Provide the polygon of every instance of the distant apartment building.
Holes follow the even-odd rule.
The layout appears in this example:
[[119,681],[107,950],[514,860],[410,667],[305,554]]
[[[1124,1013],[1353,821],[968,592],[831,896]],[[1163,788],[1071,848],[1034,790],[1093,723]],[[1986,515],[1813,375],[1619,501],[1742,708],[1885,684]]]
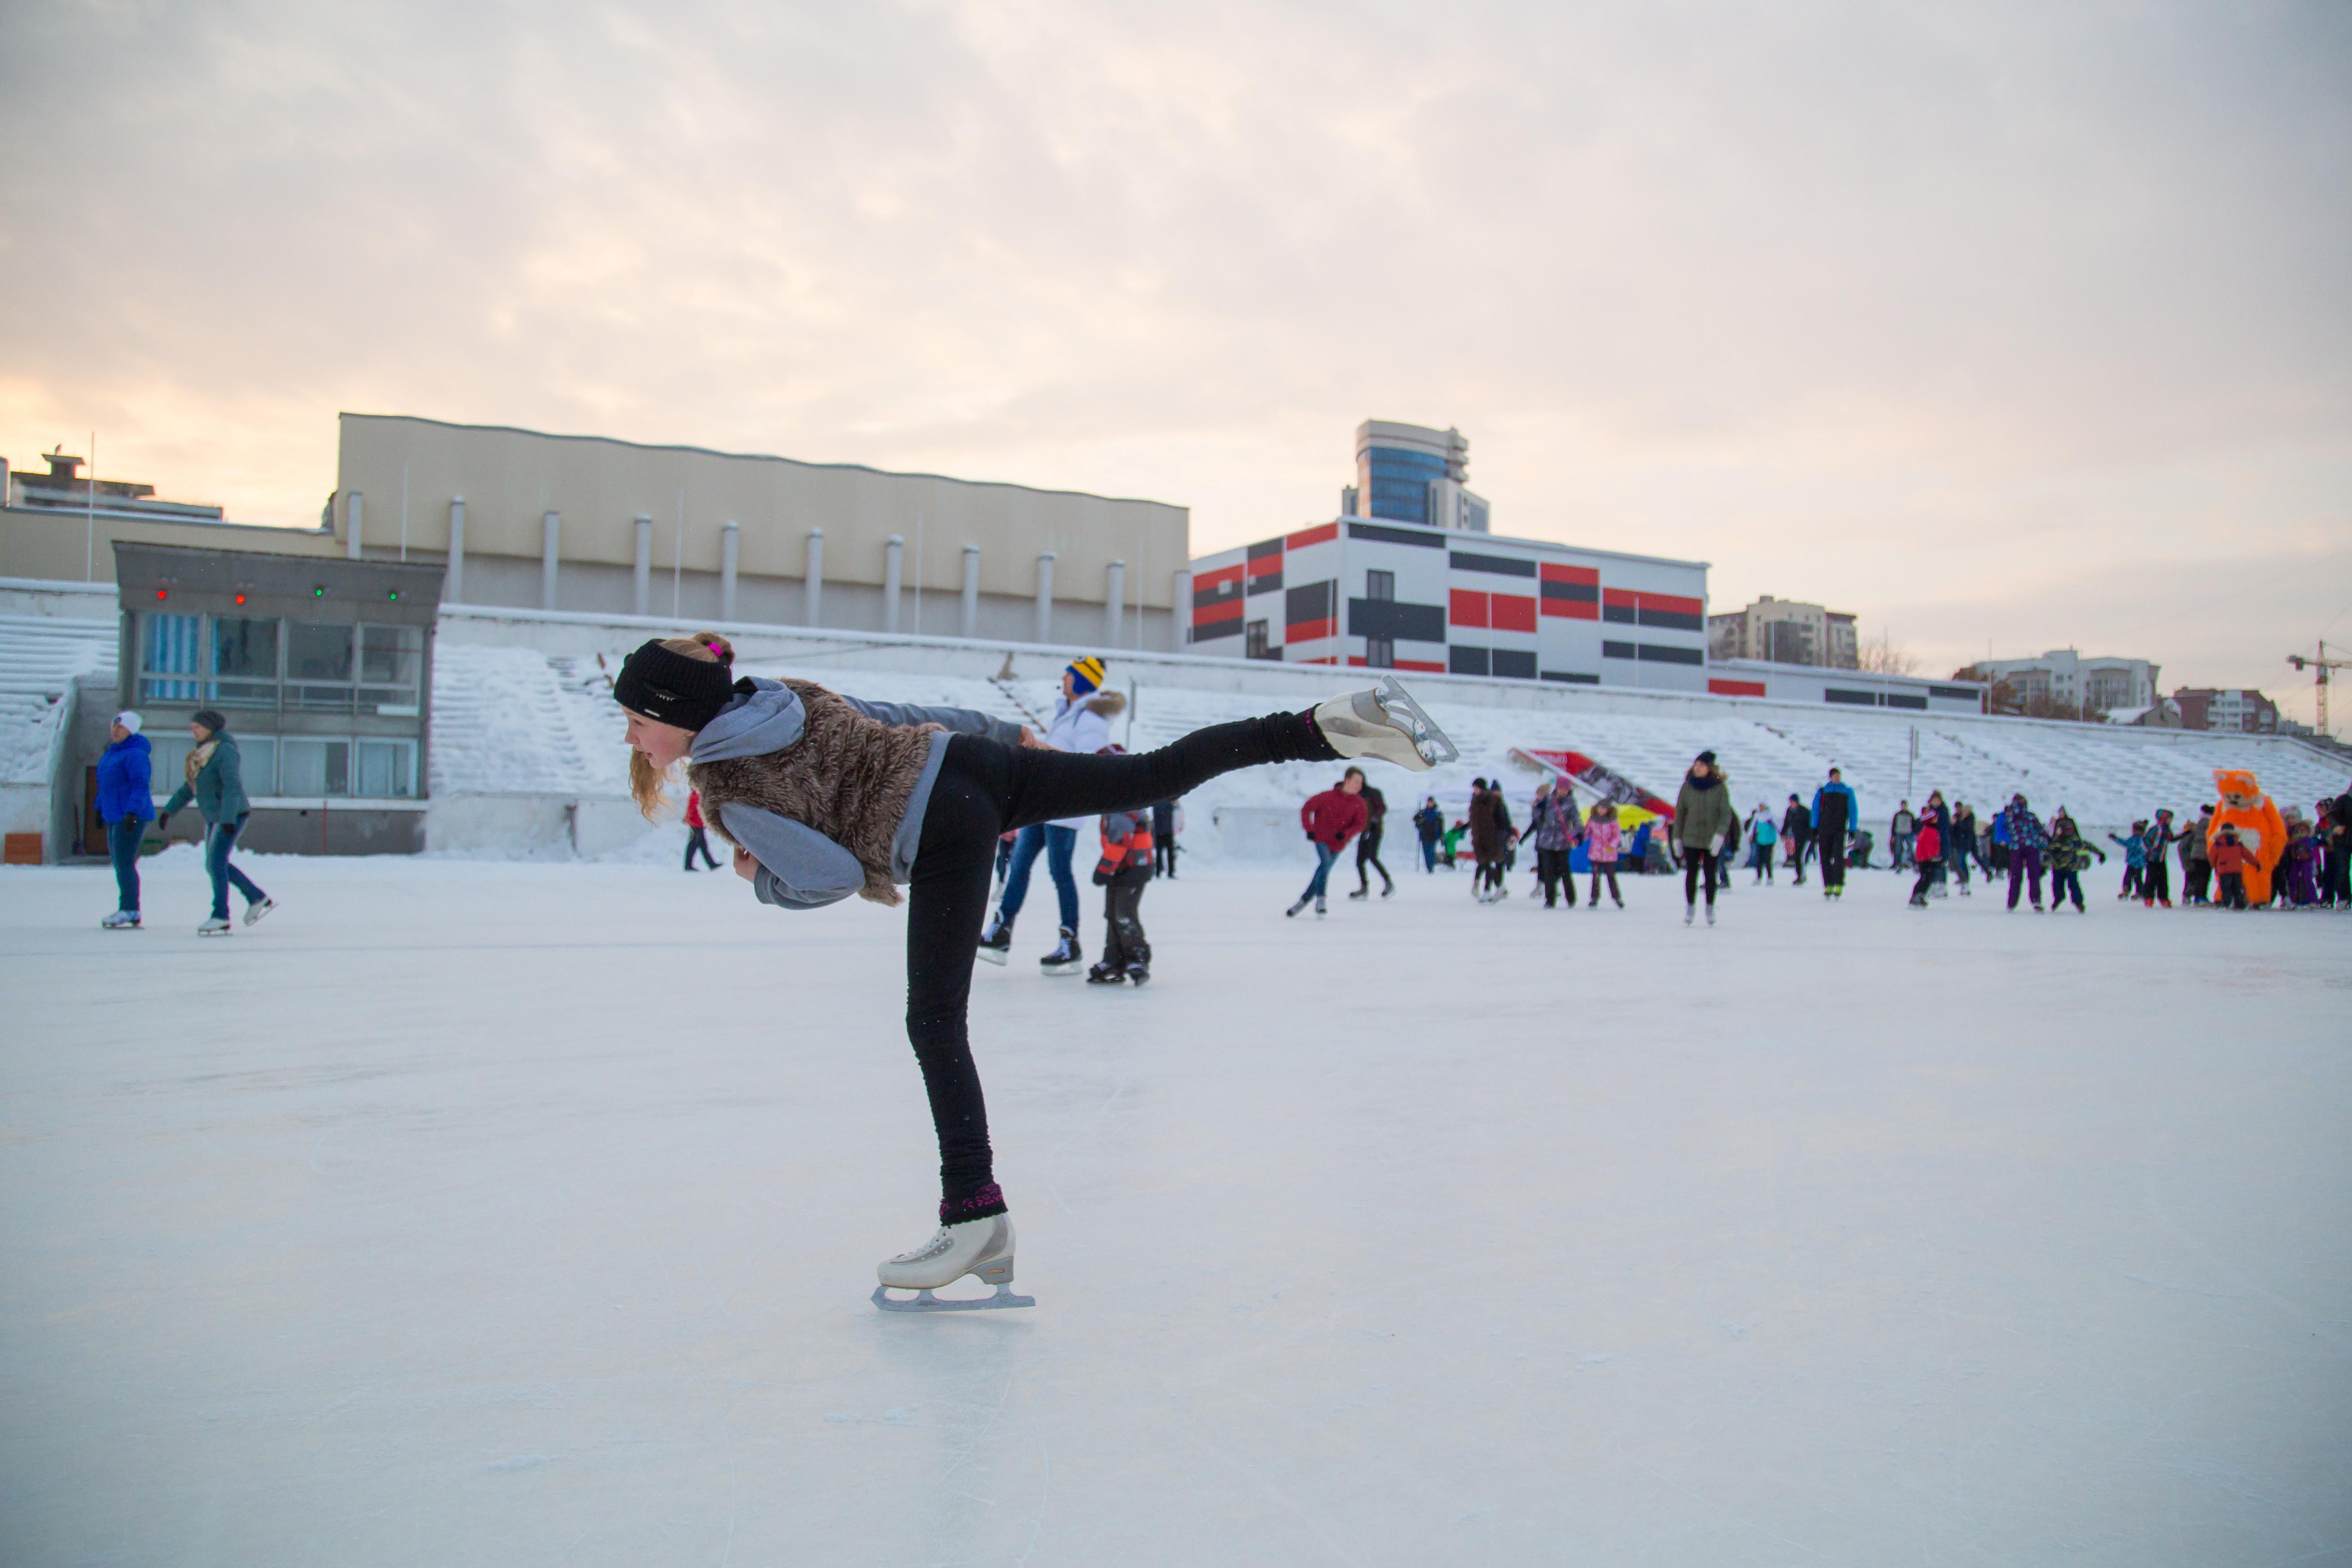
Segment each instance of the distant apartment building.
[[2259,690],[2249,689],[2200,689],[2181,688],[2171,698],[2179,710],[2183,727],[2189,730],[2254,733],[2277,733],[2282,729],[2277,704]]
[[1855,616],[1829,610],[1819,605],[1777,599],[1767,594],[1742,610],[1710,616],[1706,622],[1711,659],[1740,659],[1846,669],[1858,668],[1859,652]]
[[1457,429],[1440,430],[1394,422],[1367,419],[1356,429],[1356,484],[1342,489],[1341,516],[1397,521],[1431,527],[1478,532],[1491,532],[1491,510],[1487,500],[1466,489],[1468,442]]
[[2158,704],[2158,666],[2145,660],[2081,656],[2073,649],[2060,649],[2035,658],[1980,660],[1974,668],[1987,680],[2006,681],[2020,700],[2032,706],[2042,702],[2067,709],[2079,708],[2095,711],[2149,708]]

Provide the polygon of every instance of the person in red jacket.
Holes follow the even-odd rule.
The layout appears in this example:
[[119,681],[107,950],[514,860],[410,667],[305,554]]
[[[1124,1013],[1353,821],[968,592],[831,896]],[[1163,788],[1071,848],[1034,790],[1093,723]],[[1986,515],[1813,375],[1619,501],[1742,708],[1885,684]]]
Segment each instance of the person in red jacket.
[[719,869],[708,842],[705,820],[699,808],[699,791],[690,791],[685,811],[685,823],[690,832],[685,854],[683,869],[688,872],[696,871],[695,856],[699,853],[709,869]]
[[2209,849],[2210,869],[2219,882],[2212,900],[2222,908],[2242,910],[2248,908],[2248,897],[2244,889],[2244,873],[2258,865],[2256,858],[2239,839],[2235,826],[2226,824]]
[[1301,809],[1301,824],[1317,852],[1318,868],[1301,898],[1286,911],[1294,918],[1312,901],[1318,916],[1327,912],[1325,895],[1328,871],[1344,846],[1365,828],[1369,813],[1360,795],[1366,780],[1362,770],[1350,767],[1338,786],[1311,797]]

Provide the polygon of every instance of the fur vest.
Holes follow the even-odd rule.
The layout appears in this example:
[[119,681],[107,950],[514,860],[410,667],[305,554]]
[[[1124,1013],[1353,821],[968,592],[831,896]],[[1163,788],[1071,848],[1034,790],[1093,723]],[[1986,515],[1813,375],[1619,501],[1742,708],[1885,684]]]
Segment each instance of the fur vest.
[[711,829],[725,837],[723,805],[731,802],[771,811],[818,832],[855,855],[865,873],[864,899],[892,906],[902,900],[891,879],[893,843],[927,763],[936,724],[896,729],[861,714],[831,690],[800,679],[784,680],[805,710],[805,728],[799,741],[773,753],[689,764],[688,780],[701,795],[703,814]]

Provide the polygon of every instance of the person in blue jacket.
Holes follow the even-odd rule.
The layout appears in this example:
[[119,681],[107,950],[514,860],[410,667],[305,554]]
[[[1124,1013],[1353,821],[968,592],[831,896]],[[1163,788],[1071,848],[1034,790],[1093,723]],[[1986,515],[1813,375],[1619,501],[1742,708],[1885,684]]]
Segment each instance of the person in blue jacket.
[[1858,823],[1858,803],[1853,790],[1843,782],[1841,769],[1830,768],[1825,784],[1818,788],[1811,805],[1811,825],[1819,856],[1825,900],[1843,898],[1849,837]]
[[116,713],[109,728],[110,744],[97,766],[97,812],[106,829],[108,850],[118,883],[118,909],[101,920],[101,927],[110,931],[141,928],[141,883],[137,862],[147,825],[154,816],[152,786],[152,744],[141,732],[142,717],[134,710]]

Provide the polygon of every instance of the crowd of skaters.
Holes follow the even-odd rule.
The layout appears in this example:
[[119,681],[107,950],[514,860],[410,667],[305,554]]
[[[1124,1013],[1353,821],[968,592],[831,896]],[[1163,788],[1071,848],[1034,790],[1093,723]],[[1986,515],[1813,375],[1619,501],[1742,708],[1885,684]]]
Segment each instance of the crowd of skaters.
[[[1621,858],[1635,871],[1651,870],[1647,845],[1658,842],[1667,866],[1683,873],[1685,924],[1715,920],[1716,895],[1727,886],[1736,859],[1761,885],[1786,870],[1801,887],[1812,870],[1827,900],[1842,899],[1850,868],[1869,868],[1876,841],[1862,825],[1860,801],[1834,766],[1809,802],[1793,791],[1780,812],[1761,802],[1741,817],[1714,752],[1702,752],[1685,772],[1666,831],[1654,841],[1646,820],[1629,855],[1616,804],[1604,799],[1584,814],[1569,785],[1548,779],[1537,784],[1520,828],[1499,780],[1474,779],[1466,812],[1451,825],[1433,795],[1412,816],[1425,874],[1459,865],[1466,838],[1474,899],[1484,904],[1504,900],[1520,848],[1533,849],[1536,884],[1547,908],[1578,906],[1571,856],[1583,847],[1592,880],[1586,901],[1596,906],[1604,877],[1616,907],[1624,907],[1617,879]],[[2021,791],[1986,818],[1967,803],[1933,789],[1917,809],[1904,798],[1887,823],[1888,868],[1914,876],[1909,903],[1923,910],[1935,899],[1972,896],[1974,873],[2007,889],[2007,908],[2089,910],[2082,873],[2109,858],[2063,805],[2046,823]],[[2251,908],[2247,873],[2257,862],[2233,825],[2214,826],[2217,805],[2210,803],[2184,825],[2166,807],[2110,838],[2125,861],[2119,898],[2149,907],[2175,908],[2168,855],[2180,862],[2180,905]],[[2284,808],[2285,843],[2264,901],[2284,908],[2352,910],[2352,793],[2317,802],[2315,815]],[[1350,774],[1305,804],[1300,821],[1318,854],[1318,871],[1289,912],[1322,911],[1328,868],[1366,826],[1363,776]]]

